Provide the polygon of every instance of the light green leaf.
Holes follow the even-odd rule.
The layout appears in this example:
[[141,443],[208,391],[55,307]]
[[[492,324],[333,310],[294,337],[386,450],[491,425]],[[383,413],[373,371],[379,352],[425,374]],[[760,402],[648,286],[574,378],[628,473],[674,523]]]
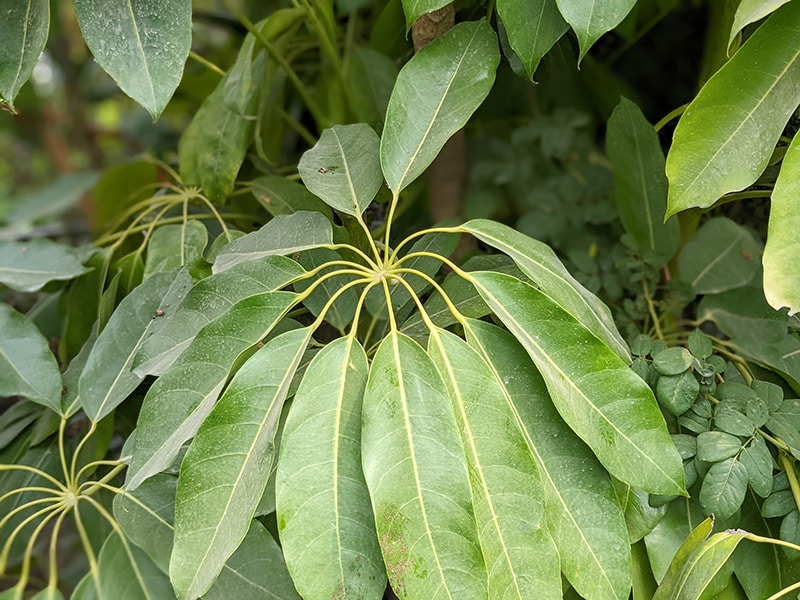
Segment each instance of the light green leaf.
[[154,120],[158,118],[171,98],[181,79],[185,62],[191,46],[191,0],[76,0],[75,9],[83,35],[97,62],[117,83],[122,90],[146,109]]
[[158,311],[165,313],[174,310],[191,288],[192,280],[186,269],[175,273],[160,273],[151,277],[124,298],[93,346],[79,381],[79,391],[80,401],[87,415],[95,422],[100,420],[126,399],[144,378],[132,371],[133,361],[143,341],[156,325],[159,318]]
[[[127,549],[118,534],[114,531],[106,540],[99,554],[97,566],[100,575],[97,583],[99,599],[111,598],[122,600],[169,600],[175,598],[169,579],[150,559],[141,549],[129,543]],[[89,587],[96,587],[90,582]]]
[[21,292],[36,292],[50,281],[61,281],[73,279],[90,271],[82,265],[76,250],[67,246],[55,243],[45,238],[39,238],[24,242],[0,241],[0,283]]
[[[146,395],[138,419],[134,452],[126,476],[126,490],[135,490],[144,480],[168,467],[176,457],[183,443],[193,436],[212,409],[234,365],[241,355],[266,337],[281,320],[297,300],[297,294],[286,292],[268,292],[239,301],[224,314],[204,327],[189,347],[168,371],[155,382]],[[170,411],[164,411],[163,406],[170,406]]]
[[636,0],[585,0],[577,2],[573,0],[556,0],[560,11],[565,20],[569,23],[577,36],[580,48],[579,63],[591,47],[602,35],[616,27],[625,17],[636,4]]
[[640,256],[658,260],[662,264],[670,260],[677,250],[680,242],[680,228],[676,219],[664,223],[668,185],[664,171],[665,161],[658,136],[635,103],[623,97],[609,119],[606,138],[606,150],[614,170],[615,199],[624,228],[633,238]]
[[729,51],[735,39],[746,26],[762,19],[766,17],[788,1],[789,0],[741,0],[737,7],[730,33],[728,44]]
[[329,206],[311,193],[301,184],[280,176],[263,176],[253,180],[252,194],[272,216],[287,215],[300,211],[322,212],[327,218],[332,219],[332,212]]
[[456,424],[442,380],[431,360],[420,346],[405,336],[393,331],[382,342],[373,360],[364,398],[362,428],[362,463],[373,506],[381,549],[392,589],[401,598],[485,598],[487,578],[472,509],[468,472]]
[[800,101],[800,3],[788,3],[773,14],[748,40],[743,46],[703,87],[684,113],[677,126],[665,165],[670,184],[667,217],[691,207],[708,208],[726,193],[743,189],[752,184],[763,171],[788,120]]
[[298,164],[298,171],[307,188],[333,208],[345,214],[359,217],[372,201],[383,183],[383,178],[380,166],[380,138],[369,125],[360,123],[349,125],[338,125],[324,131],[315,146],[303,154]]
[[574,279],[549,246],[531,238],[505,225],[489,220],[478,219],[469,221],[461,226],[462,230],[473,235],[485,243],[509,255],[526,275],[553,301],[572,316],[626,361],[631,361],[627,345],[617,330],[609,309],[603,302]]
[[183,267],[189,267],[201,258],[208,242],[208,230],[199,220],[191,220],[182,224],[167,225],[159,227],[154,231],[148,243],[144,274],[143,276],[145,280],[155,273],[173,272]]
[[444,330],[433,329],[429,338],[428,351],[444,380],[456,418],[471,478],[475,515],[479,528],[479,539],[486,563],[489,567],[488,592],[490,598],[561,598],[561,581],[558,552],[545,524],[542,485],[535,460],[519,429],[510,425],[515,423],[515,416],[506,400],[505,391],[489,366],[478,353],[458,337]]
[[800,279],[797,268],[798,257],[800,257],[800,240],[797,235],[800,225],[800,212],[798,208],[798,199],[800,192],[800,136],[796,133],[782,161],[781,169],[772,191],[768,233],[763,259],[764,272],[763,283],[765,296],[770,305],[777,309],[788,306],[790,315],[800,312]]
[[340,338],[326,346],[312,361],[295,396],[282,434],[275,486],[279,534],[287,564],[300,593],[307,598],[348,597],[379,598],[386,587],[386,577],[374,524],[369,495],[361,468],[361,404],[368,374],[366,353],[352,337]]
[[316,212],[299,211],[289,215],[281,215],[273,218],[259,230],[246,235],[225,246],[218,255],[213,267],[213,273],[222,272],[240,263],[276,255],[285,255],[332,243],[332,229],[330,221],[321,214]]
[[423,15],[440,9],[450,4],[454,0],[402,0],[403,13],[405,13],[407,26],[405,32],[409,31],[416,20]]
[[568,25],[559,11],[555,0],[529,0],[522,2],[518,0],[497,0],[497,10],[508,35],[509,44],[524,65],[527,77],[531,80],[542,58],[568,29]]
[[543,375],[554,404],[566,422],[592,449],[602,464],[615,476],[625,482],[652,493],[669,494],[685,494],[683,467],[651,390],[622,360],[573,318],[538,290],[508,275],[488,272],[470,273],[470,279],[497,316],[523,345]]
[[187,348],[201,329],[243,299],[279,289],[301,275],[303,271],[297,262],[282,256],[270,256],[263,259],[239,264],[224,272],[215,274],[200,281],[191,289],[178,307],[165,312],[158,320],[164,325],[143,341],[134,361],[134,370],[140,374],[162,375]]
[[628,535],[622,511],[617,501],[607,472],[558,415],[548,395],[544,382],[522,346],[506,331],[488,323],[470,320],[467,328],[468,340],[492,369],[494,378],[504,390],[505,402],[515,416],[515,421],[536,459],[545,494],[545,511],[548,525],[558,548],[563,574],[584,597],[626,600],[630,587],[630,556],[628,550]]
[[312,329],[303,328],[287,332],[269,341],[244,364],[234,377],[223,395],[200,427],[182,462],[176,495],[174,547],[170,561],[170,578],[180,597],[192,600],[207,592],[247,533],[272,469],[275,437],[279,417],[293,377],[311,336]]
[[47,340],[27,317],[17,312],[8,304],[0,303],[0,377],[0,397],[22,396],[62,414],[61,400],[62,390],[62,378],[54,355],[50,350]]
[[751,281],[759,269],[760,244],[747,229],[724,217],[715,217],[705,222],[692,239],[684,245],[678,257],[678,266],[683,280],[691,283],[696,294],[715,294],[741,287]]
[[699,495],[700,504],[706,514],[712,514],[722,520],[729,518],[740,508],[747,490],[748,476],[746,467],[737,458],[729,458],[723,461],[714,463],[705,475]]
[[389,188],[397,194],[418,177],[434,159],[448,139],[463,126],[491,90],[500,58],[495,34],[486,21],[461,23],[423,48],[401,69],[389,102],[380,149],[380,162]]
[[0,47],[0,95],[8,104],[14,111],[14,101],[19,91],[30,76],[45,46],[48,35],[50,15],[50,9],[48,0],[25,0],[8,4],[4,7],[3,17],[0,21],[0,39],[4,41]]

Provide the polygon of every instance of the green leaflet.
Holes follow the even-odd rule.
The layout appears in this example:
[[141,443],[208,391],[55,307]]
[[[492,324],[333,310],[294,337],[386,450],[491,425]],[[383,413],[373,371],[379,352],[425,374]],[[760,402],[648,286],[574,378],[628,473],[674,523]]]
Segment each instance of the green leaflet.
[[70,280],[90,271],[82,265],[75,249],[41,238],[23,242],[0,241],[0,283],[21,292],[32,292],[40,290],[47,282]]
[[670,183],[667,216],[692,207],[709,207],[726,193],[740,190],[752,184],[763,171],[788,120],[800,101],[800,3],[788,3],[778,10],[754,33],[737,53],[703,86],[678,123],[665,166]]
[[498,0],[497,5],[498,13],[506,29],[510,45],[523,64],[528,78],[532,79],[537,68],[542,58],[568,29],[568,25],[560,14],[555,0]]
[[535,456],[544,489],[545,509],[548,525],[558,548],[562,571],[573,586],[585,597],[621,600],[628,599],[631,575],[627,532],[624,518],[607,473],[588,449],[560,418],[547,394],[545,384],[519,342],[505,330],[481,321],[469,320],[466,328],[468,341],[491,367],[494,379],[500,383],[507,403],[528,446]]
[[786,152],[771,198],[768,235],[763,257],[764,276],[763,281],[765,296],[770,305],[777,309],[788,306],[790,315],[800,311],[800,279],[797,268],[797,262],[800,255],[800,240],[797,235],[800,225],[800,212],[798,208],[798,199],[800,192],[800,135],[796,134]]
[[486,598],[486,575],[471,504],[471,496],[467,468],[456,424],[442,379],[431,360],[418,344],[396,332],[391,332],[381,344],[373,360],[365,393],[362,423],[362,463],[374,510],[377,531],[388,576],[393,589],[400,598],[434,598],[440,595],[456,598]]
[[79,23],[85,39],[97,62],[116,82],[123,91],[146,109],[155,121],[171,98],[181,79],[184,65],[191,46],[191,0],[141,0],[134,2],[127,0],[76,0],[75,7]]
[[357,341],[349,336],[332,341],[313,359],[294,398],[281,439],[275,486],[278,528],[287,565],[300,592],[306,598],[348,597],[379,598],[386,586],[386,577],[374,524],[369,495],[361,468],[361,405],[368,374],[367,356]]
[[666,425],[650,389],[621,359],[546,296],[534,288],[508,275],[489,272],[470,273],[470,279],[495,313],[523,345],[543,375],[554,404],[570,427],[587,443],[610,473],[625,482],[652,493],[685,494],[683,469],[680,457],[669,436]]
[[3,17],[0,21],[0,38],[3,42],[0,51],[0,97],[7,101],[10,108],[14,110],[14,101],[20,89],[29,78],[45,46],[48,35],[50,15],[50,8],[48,0],[26,0],[7,4],[3,9]]
[[372,201],[383,183],[379,159],[380,139],[369,125],[361,123],[351,125],[339,125],[324,131],[316,145],[304,153],[298,164],[298,171],[308,189],[334,209],[358,218]]
[[473,219],[462,225],[460,229],[473,235],[485,243],[509,255],[519,267],[548,297],[576,319],[593,334],[626,361],[630,362],[630,354],[627,345],[617,330],[609,309],[603,302],[574,279],[549,246],[500,223],[483,219]]
[[495,33],[485,21],[461,23],[419,51],[400,71],[390,98],[380,148],[380,163],[389,188],[397,194],[418,177],[436,157],[447,140],[462,127],[491,90],[500,58]]
[[0,308],[0,377],[0,396],[7,397],[20,395],[49,408],[63,415],[61,404],[62,379],[55,357],[50,350],[47,340],[29,319],[16,311],[9,304],[1,303]]
[[[265,338],[296,302],[297,295],[289,292],[267,292],[241,301],[202,329],[189,347],[169,370],[155,382],[146,395],[138,418],[135,445],[129,467],[125,486],[128,491],[136,489],[144,480],[168,467],[176,457],[183,443],[193,436],[213,407],[235,363],[241,354]],[[163,406],[170,406],[170,411],[163,410]]]
[[87,415],[94,421],[101,420],[128,397],[144,378],[132,370],[134,358],[146,336],[158,325],[159,312],[167,313],[177,306],[190,289],[193,280],[185,269],[175,273],[160,273],[151,277],[126,296],[116,309],[92,348],[79,381],[79,391],[80,401]]
[[425,14],[439,9],[451,3],[453,0],[402,0],[403,13],[405,13],[407,26],[406,33],[410,30],[414,22],[420,17]]
[[191,600],[203,595],[217,578],[225,563],[244,539],[263,493],[272,468],[275,435],[281,410],[288,393],[290,384],[311,336],[312,329],[302,328],[284,333],[269,341],[244,364],[199,429],[182,462],[176,495],[174,547],[170,561],[170,578],[179,596]]
[[556,0],[561,14],[570,25],[577,36],[580,48],[579,63],[594,43],[605,33],[617,26],[631,10],[635,4],[637,0],[583,0],[577,2],[573,0]]
[[453,334],[441,329],[433,329],[429,337],[428,350],[446,385],[457,421],[470,475],[475,513],[481,547],[488,569],[488,598],[561,598],[561,581],[558,552],[545,523],[542,485],[534,458],[515,422],[515,416],[506,400],[505,391],[483,358],[465,342]]
[[190,267],[196,262],[202,259],[204,251],[208,242],[208,231],[203,223],[197,220],[190,220],[184,223],[160,226],[153,233],[148,242],[146,259],[143,278],[146,279],[156,273],[171,272],[176,271],[183,267]]

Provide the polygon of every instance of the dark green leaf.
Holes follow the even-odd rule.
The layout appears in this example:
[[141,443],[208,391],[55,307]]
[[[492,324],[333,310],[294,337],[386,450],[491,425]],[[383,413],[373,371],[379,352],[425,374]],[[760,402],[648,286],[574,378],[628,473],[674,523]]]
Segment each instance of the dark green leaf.
[[692,356],[686,348],[678,347],[673,347],[665,350],[657,354],[653,360],[653,367],[662,375],[678,375],[683,373],[689,369],[693,362]]
[[557,0],[558,7],[565,20],[569,23],[577,36],[580,48],[579,63],[597,39],[618,25],[630,11],[636,2],[632,0],[588,0],[580,2],[575,2],[571,0]]
[[688,347],[693,356],[702,359],[707,359],[713,354],[713,346],[710,339],[699,329],[696,329],[688,335]]
[[111,534],[103,545],[97,560],[97,566],[99,574],[98,591],[99,599],[112,598],[122,600],[169,600],[175,598],[169,579],[150,559],[141,549],[129,543],[126,547],[117,532]]
[[[800,513],[796,508],[782,519],[780,530],[780,539],[800,546]],[[800,557],[800,551],[792,548],[782,547],[782,549],[790,560],[795,560]]]
[[[359,121],[367,123],[380,133],[383,127],[384,119],[389,100],[398,74],[397,64],[387,56],[370,48],[354,47],[347,73],[355,111]],[[373,28],[373,36],[376,34]]]
[[734,17],[734,21],[730,31],[730,35],[728,43],[729,50],[735,39],[747,25],[759,21],[778,9],[781,5],[785,4],[788,0],[740,0]]
[[694,375],[691,371],[686,371],[678,375],[663,375],[658,378],[656,389],[656,396],[659,402],[668,410],[673,414],[677,416],[681,415],[691,408],[695,401],[699,392],[700,385]]
[[[733,557],[735,575],[747,595],[747,599],[768,598],[775,593],[791,580],[790,576],[782,567],[780,559],[782,552],[778,546],[772,544],[752,543],[745,543],[738,546]],[[748,494],[742,509],[741,520],[738,526],[746,531],[755,532],[763,531],[775,535],[774,531],[760,514],[759,507],[752,494]]]
[[672,434],[671,437],[683,460],[686,460],[695,456],[697,451],[697,438],[694,436],[686,434]]
[[[783,402],[784,392],[782,388],[774,383],[758,380],[752,382],[752,388],[766,404],[769,412],[773,412],[779,409]],[[800,404],[799,402],[797,407],[798,419],[797,423],[800,425]]]
[[741,436],[748,436],[752,435],[756,425],[742,413],[728,406],[720,404],[715,410],[714,415],[714,423],[716,428],[731,434]]
[[208,241],[208,230],[199,220],[191,220],[186,223],[162,226],[156,229],[148,242],[144,273],[143,277],[146,279],[155,273],[172,272],[184,267],[188,267],[201,258]]
[[45,0],[23,0],[4,6],[3,17],[0,21],[0,38],[2,45],[0,52],[0,95],[14,110],[14,101],[20,89],[29,78],[44,49],[48,35],[50,12],[49,2]]
[[763,498],[767,498],[772,490],[773,478],[772,479],[773,465],[773,460],[769,450],[762,436],[759,435],[752,439],[750,443],[745,447],[741,454],[740,459],[742,463],[747,469],[749,483],[754,492]]
[[82,264],[76,251],[72,248],[52,242],[44,238],[37,238],[24,243],[18,242],[0,241],[0,283],[21,292],[32,292],[40,290],[47,282],[71,280],[89,271]]
[[766,499],[762,505],[761,513],[764,517],[769,518],[781,517],[787,514],[792,510],[796,508],[795,500],[792,491],[788,489],[774,490]]
[[402,0],[402,7],[405,14],[407,23],[406,32],[410,30],[413,24],[418,18],[427,13],[435,11],[451,3],[453,0]]
[[515,0],[497,0],[497,10],[508,35],[509,44],[522,63],[528,78],[532,79],[537,68],[542,58],[568,29],[568,25],[564,20],[559,11],[555,0],[534,0],[523,2]]
[[715,463],[710,467],[704,478],[699,495],[700,504],[706,514],[713,514],[719,519],[724,520],[733,515],[741,506],[747,490],[748,476],[746,467],[736,458],[731,458]]
[[[645,538],[648,556],[655,580],[661,582],[669,570],[674,559],[680,562],[685,561],[703,539],[712,530],[710,521],[706,531],[694,536],[692,529],[703,521],[703,516],[696,498],[686,501],[670,502],[664,517]],[[694,545],[685,546],[691,539],[695,541]]]
[[254,196],[272,216],[287,215],[300,211],[322,212],[328,218],[333,217],[330,207],[311,193],[302,185],[296,182],[280,176],[265,176],[254,179],[252,190]]
[[33,191],[12,196],[8,212],[0,211],[0,222],[5,221],[11,225],[3,230],[28,230],[35,222],[59,215],[76,207],[83,195],[97,183],[99,174],[93,171],[84,171],[60,175],[53,183]]
[[[358,290],[353,288],[341,291],[342,287],[359,276],[348,275],[328,278],[319,283],[321,276],[334,272],[339,267],[335,266],[320,270],[317,277],[296,282],[294,289],[298,292],[303,294],[311,285],[315,285],[315,289],[303,301],[304,306],[315,316],[319,316],[329,301],[335,294],[339,293],[338,297],[328,309],[324,317],[326,321],[342,332],[352,321],[355,314],[359,296]],[[316,248],[303,252],[299,261],[306,270],[310,271],[331,261],[341,261],[342,257],[337,251],[324,248]]]
[[699,434],[696,439],[697,449],[697,459],[707,462],[718,462],[736,456],[742,449],[742,444],[738,437],[719,431],[712,431]]

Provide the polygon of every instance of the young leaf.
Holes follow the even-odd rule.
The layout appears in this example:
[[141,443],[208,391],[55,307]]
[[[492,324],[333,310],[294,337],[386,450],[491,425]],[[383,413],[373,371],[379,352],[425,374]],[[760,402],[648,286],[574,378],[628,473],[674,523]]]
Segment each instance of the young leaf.
[[561,579],[557,549],[545,524],[542,486],[535,460],[519,429],[508,425],[515,422],[515,416],[506,400],[504,390],[483,358],[463,340],[445,330],[433,329],[429,338],[428,351],[444,379],[458,424],[471,478],[475,516],[479,526],[479,541],[489,570],[488,589],[489,597],[538,598],[561,598]]
[[420,50],[400,71],[388,105],[385,124],[380,147],[380,162],[389,187],[396,195],[419,176],[435,158],[448,139],[463,126],[491,90],[500,58],[495,33],[485,21],[461,23]]
[[25,316],[17,312],[8,304],[0,303],[0,329],[3,333],[0,337],[0,397],[22,396],[62,414],[61,398],[62,392],[62,379],[56,359],[49,347],[48,342],[33,323]]
[[468,472],[456,424],[442,379],[431,360],[420,346],[405,336],[392,331],[380,345],[372,363],[364,398],[362,428],[362,460],[365,479],[370,492],[381,549],[392,589],[401,598],[433,598],[441,594],[455,598],[486,598],[486,573],[480,549],[477,544],[478,534],[472,510]]
[[171,98],[181,79],[185,62],[191,46],[191,0],[141,0],[137,2],[126,0],[76,0],[75,5],[78,20],[86,42],[99,65],[114,79],[122,90],[146,109],[154,120],[158,118]]
[[225,563],[244,539],[264,490],[273,464],[274,440],[280,414],[292,379],[312,334],[308,327],[287,332],[269,341],[244,364],[199,429],[182,462],[176,497],[174,546],[170,562],[170,578],[180,597],[192,600],[206,593],[221,572]]
[[208,231],[203,223],[197,220],[191,220],[185,223],[161,226],[154,231],[148,243],[143,279],[146,279],[155,273],[174,272],[184,267],[188,267],[201,258],[208,242]]
[[617,330],[609,309],[603,302],[574,279],[561,262],[550,247],[507,226],[496,222],[482,219],[474,219],[461,226],[462,230],[473,235],[485,243],[509,255],[519,267],[548,297],[576,319],[599,339],[626,361],[631,361],[627,345]]
[[316,145],[304,153],[298,164],[298,170],[307,188],[333,208],[343,213],[357,217],[361,215],[374,198],[383,183],[379,157],[380,139],[369,125],[360,123],[351,125],[338,125],[324,131]]
[[386,577],[374,524],[369,495],[361,468],[361,404],[368,374],[366,353],[351,336],[331,342],[313,359],[296,394],[282,434],[275,486],[278,527],[286,562],[301,595],[308,598],[346,596],[379,598],[386,587]]
[[[168,577],[156,567],[147,555],[136,546],[129,544],[130,555],[117,532],[112,532],[105,541],[98,557],[97,565],[99,580],[97,584],[100,598],[112,598],[122,600],[167,600],[175,598]],[[92,582],[89,587],[95,587]]]
[[705,475],[699,495],[701,506],[706,514],[713,514],[718,518],[724,520],[733,515],[741,506],[747,490],[748,476],[746,467],[737,458],[729,458],[723,461],[714,463]]
[[215,274],[200,281],[190,290],[179,306],[165,313],[159,320],[164,325],[143,342],[134,360],[134,368],[137,374],[162,375],[186,349],[201,329],[243,299],[279,289],[301,275],[303,271],[297,262],[282,256],[270,256],[263,259],[239,264],[224,272]]
[[4,7],[3,17],[0,21],[0,40],[3,40],[0,58],[0,97],[4,99],[14,111],[14,101],[20,89],[29,78],[45,46],[48,34],[50,15],[50,9],[48,0],[26,0],[9,4]]
[[670,183],[667,216],[692,207],[707,208],[725,193],[740,190],[752,184],[763,171],[788,120],[800,101],[800,46],[796,42],[800,33],[800,3],[788,3],[775,12],[747,41],[739,51],[703,86],[678,123],[666,164],[666,170]]
[[544,382],[522,346],[506,331],[488,323],[470,320],[466,329],[469,342],[492,369],[492,376],[503,388],[506,403],[536,460],[544,491],[546,519],[558,549],[563,574],[583,597],[613,600],[624,600],[628,597],[631,573],[626,524],[607,473],[588,449],[560,418],[548,396]]
[[614,195],[624,229],[634,238],[639,256],[657,259],[661,265],[670,260],[677,250],[680,242],[680,228],[676,219],[664,223],[668,185],[664,171],[665,161],[657,134],[635,103],[623,97],[609,119],[606,140],[606,151],[614,169]]
[[[203,328],[186,351],[167,372],[155,382],[146,395],[138,419],[134,451],[126,476],[126,490],[131,491],[137,488],[144,480],[168,467],[176,457],[183,443],[193,436],[212,409],[235,363],[241,354],[265,338],[282,319],[297,299],[297,294],[286,292],[269,292],[241,300],[224,314]],[[163,406],[169,406],[169,411],[164,410]]]
[[523,345],[543,375],[554,404],[566,422],[591,448],[610,473],[625,482],[652,493],[685,494],[682,461],[668,434],[665,423],[650,389],[620,358],[569,315],[538,290],[510,276],[488,272],[470,273],[470,279],[495,313]]
[[564,18],[570,25],[577,36],[580,48],[579,63],[594,43],[605,33],[617,26],[631,10],[635,4],[637,0],[586,0],[579,2],[571,0],[556,0],[559,10]]
[[568,25],[564,20],[559,11],[555,0],[535,0],[523,2],[516,0],[497,0],[497,10],[507,33],[510,45],[523,64],[528,78],[532,79],[537,68],[542,58],[568,29]]
[[4,241],[0,243],[0,283],[21,292],[32,292],[40,290],[47,283],[53,281],[61,281],[73,279],[89,271],[83,266],[74,249],[43,238],[37,238],[24,243]]
[[282,215],[275,217],[257,231],[248,234],[230,243],[221,250],[213,266],[213,273],[222,272],[240,263],[276,255],[285,255],[332,243],[332,231],[331,222],[320,213],[314,212],[299,211],[289,215]]

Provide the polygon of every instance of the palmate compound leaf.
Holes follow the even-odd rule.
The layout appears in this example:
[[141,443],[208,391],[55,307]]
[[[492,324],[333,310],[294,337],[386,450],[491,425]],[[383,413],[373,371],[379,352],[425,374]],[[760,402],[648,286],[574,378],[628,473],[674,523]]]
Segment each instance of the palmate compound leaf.
[[444,384],[434,364],[422,348],[408,337],[393,331],[380,344],[372,364],[364,398],[362,425],[362,464],[374,511],[378,538],[392,589],[401,598],[485,598],[487,577],[472,508],[468,471],[456,424]]
[[245,537],[267,483],[274,460],[274,440],[280,414],[295,372],[311,338],[312,328],[301,328],[284,333],[269,341],[244,364],[234,377],[222,397],[200,427],[182,462],[176,495],[174,547],[170,561],[170,578],[180,598],[192,600],[205,594],[217,578],[224,565]]
[[135,445],[127,473],[125,488],[132,491],[149,477],[167,468],[174,460],[184,442],[193,436],[212,409],[235,363],[240,355],[263,340],[283,318],[297,300],[297,294],[278,291],[259,294],[238,302],[225,313],[204,327],[198,334],[190,346],[171,368],[155,382],[146,395],[138,418]]
[[447,140],[464,125],[491,90],[500,57],[495,33],[485,20],[458,24],[444,35],[421,49],[400,71],[388,105],[380,149],[380,161],[385,178],[390,189],[397,194],[419,176],[435,158]]
[[489,272],[469,273],[470,279],[489,306],[525,348],[542,374],[556,408],[567,423],[591,448],[602,464],[618,479],[649,492],[663,494],[685,494],[683,466],[680,457],[666,429],[666,425],[650,388],[613,352],[572,317],[540,291],[508,275]]
[[670,182],[667,217],[691,207],[709,207],[726,193],[743,189],[752,184],[763,171],[788,120],[800,101],[800,5],[794,1],[783,6],[758,28],[742,47],[702,88],[679,121],[666,163],[667,174]]
[[468,320],[465,328],[469,344],[477,350],[492,370],[492,378],[501,386],[506,404],[514,416],[514,427],[519,428],[536,460],[544,491],[546,520],[559,552],[562,572],[577,591],[586,598],[627,600],[631,584],[630,554],[628,550],[628,534],[623,513],[617,501],[607,472],[559,416],[549,397],[543,380],[520,343],[507,331],[483,321]]
[[429,335],[428,351],[443,378],[448,391],[461,435],[472,487],[474,507],[481,547],[488,570],[488,598],[561,598],[561,579],[558,552],[545,522],[542,485],[535,460],[517,424],[512,408],[506,401],[505,391],[484,359],[462,339],[442,329],[434,328]]
[[503,252],[512,258],[523,272],[551,299],[626,361],[630,362],[630,355],[627,345],[615,326],[610,310],[603,302],[574,279],[549,246],[500,223],[483,219],[468,220],[460,229],[471,234],[483,242]]
[[361,468],[361,407],[368,374],[367,356],[358,342],[349,336],[332,341],[312,360],[294,398],[281,439],[275,487],[278,529],[288,568],[301,595],[307,598],[380,598],[386,586],[386,574],[379,547],[369,495]]

